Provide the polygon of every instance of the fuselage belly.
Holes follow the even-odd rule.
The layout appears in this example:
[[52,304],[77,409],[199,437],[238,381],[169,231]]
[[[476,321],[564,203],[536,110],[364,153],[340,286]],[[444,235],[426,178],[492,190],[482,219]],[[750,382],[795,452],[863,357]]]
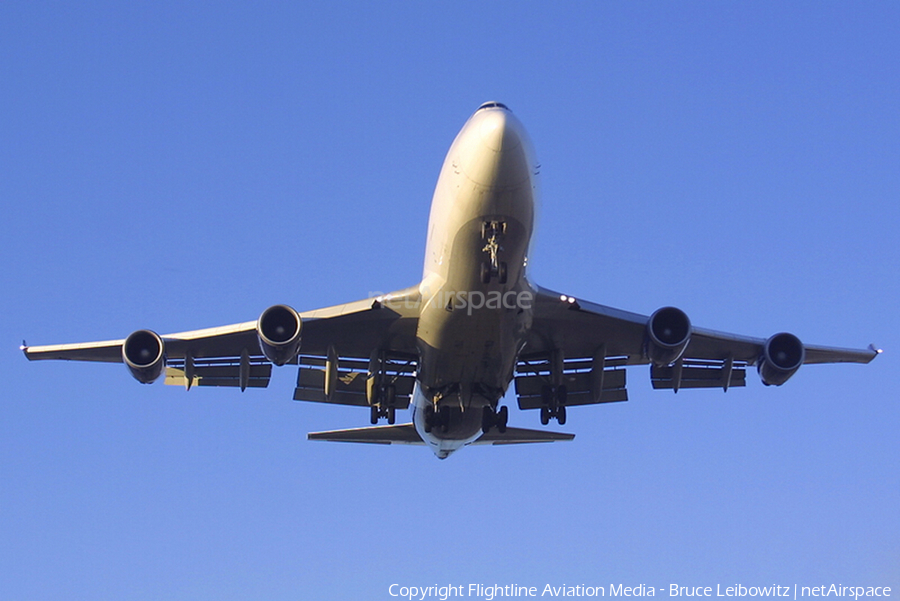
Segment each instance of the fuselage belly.
[[425,442],[442,458],[480,437],[484,406],[495,408],[511,381],[516,358],[531,324],[533,291],[524,275],[533,227],[537,191],[534,156],[528,137],[519,121],[504,107],[491,107],[478,110],[463,127],[447,154],[434,194],[429,222],[423,279],[420,289],[423,298],[418,327],[419,365],[413,401],[413,422]]

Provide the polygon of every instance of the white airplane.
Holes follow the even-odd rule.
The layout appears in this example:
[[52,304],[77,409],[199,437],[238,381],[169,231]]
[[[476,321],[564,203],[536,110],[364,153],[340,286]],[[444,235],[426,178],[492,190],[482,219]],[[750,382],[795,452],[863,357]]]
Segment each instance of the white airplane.
[[[282,304],[269,307],[256,321],[161,336],[150,330],[137,330],[124,340],[22,348],[27,358],[112,362],[124,362],[138,382],[151,383],[165,373],[165,383],[191,386],[266,387],[274,365],[299,365],[294,399],[368,407],[372,425],[384,417],[389,424],[308,434],[310,440],[376,443],[426,444],[441,460],[468,444],[504,444],[571,440],[572,434],[507,427],[508,408],[499,404],[513,379],[520,409],[538,411],[543,426],[553,419],[564,425],[568,407],[627,400],[625,366],[649,364],[652,387],[676,391],[687,388],[728,388],[745,385],[745,368],[755,365],[765,385],[782,385],[804,364],[842,362],[869,363],[880,351],[871,346],[866,351],[803,345],[793,334],[780,333],[766,339],[734,335],[693,327],[685,312],[673,307],[660,308],[649,317],[599,305],[536,286],[526,276],[537,192],[537,166],[529,139],[520,121],[500,102],[487,102],[474,113],[456,137],[444,161],[431,205],[423,278],[419,284],[390,294],[304,313]],[[412,423],[395,425],[395,411],[412,407]]]

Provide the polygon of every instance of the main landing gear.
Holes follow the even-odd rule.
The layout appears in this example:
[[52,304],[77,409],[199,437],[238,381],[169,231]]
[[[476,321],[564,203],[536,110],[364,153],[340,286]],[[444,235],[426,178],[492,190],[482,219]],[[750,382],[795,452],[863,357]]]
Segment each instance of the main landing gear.
[[372,405],[370,412],[370,423],[374,425],[382,418],[387,418],[387,422],[391,425],[395,424],[396,418],[396,408],[393,406]]
[[559,425],[565,425],[566,421],[566,409],[567,391],[565,385],[553,386],[546,385],[542,389],[543,405],[540,410],[541,425],[548,425],[551,419],[556,419]]
[[486,244],[482,250],[489,255],[489,260],[481,262],[481,279],[484,284],[489,284],[495,276],[500,284],[506,284],[508,279],[508,270],[506,262],[499,261],[499,252],[503,249],[500,245],[500,241],[502,237],[506,232],[507,222],[497,221],[484,221],[482,225],[481,235]]
[[491,407],[487,405],[483,407],[482,424],[482,431],[486,434],[495,426],[500,433],[505,433],[507,428],[508,416],[508,406],[502,406],[496,411]]
[[436,427],[442,432],[446,434],[449,430],[451,415],[451,408],[446,405],[442,406],[436,411],[434,405],[426,405],[424,412],[424,428],[426,433],[431,433]]
[[378,365],[379,372],[371,368],[369,372],[375,374],[367,382],[367,399],[370,404],[370,423],[374,425],[382,418],[387,418],[387,422],[391,425],[395,424],[396,416],[396,409],[395,405],[396,395],[396,388],[394,384],[381,385],[380,383],[387,379],[380,370],[382,368]]

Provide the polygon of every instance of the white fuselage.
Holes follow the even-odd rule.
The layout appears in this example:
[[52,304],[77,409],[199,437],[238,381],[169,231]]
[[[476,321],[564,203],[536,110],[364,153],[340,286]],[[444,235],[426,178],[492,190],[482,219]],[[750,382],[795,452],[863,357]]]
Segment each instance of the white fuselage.
[[[528,250],[532,234],[537,191],[536,168],[532,147],[521,123],[507,108],[490,102],[475,112],[458,134],[445,159],[434,194],[429,221],[423,279],[419,289],[423,299],[417,334],[420,359],[413,401],[413,420],[420,435],[441,459],[481,436],[482,409],[487,405],[494,408],[512,380],[515,361],[531,323],[532,289],[525,277]],[[440,428],[426,427],[426,422],[435,411],[444,419]]]

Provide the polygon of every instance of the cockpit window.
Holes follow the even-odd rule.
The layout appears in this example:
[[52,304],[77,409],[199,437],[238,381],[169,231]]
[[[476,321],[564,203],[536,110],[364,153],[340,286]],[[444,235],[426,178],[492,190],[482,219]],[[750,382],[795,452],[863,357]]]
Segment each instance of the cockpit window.
[[501,108],[508,111],[511,110],[507,106],[502,103],[493,101],[491,102],[487,102],[481,105],[478,110],[490,108]]

